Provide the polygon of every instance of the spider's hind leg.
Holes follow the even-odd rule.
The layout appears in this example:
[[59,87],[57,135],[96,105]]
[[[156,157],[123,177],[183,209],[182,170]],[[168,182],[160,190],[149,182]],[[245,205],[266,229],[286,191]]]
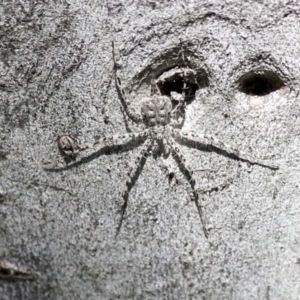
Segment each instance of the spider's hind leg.
[[202,209],[202,206],[200,202],[199,195],[196,189],[195,188],[195,180],[193,177],[193,172],[190,168],[186,163],[186,160],[176,145],[176,143],[172,137],[168,138],[168,144],[171,150],[173,156],[177,163],[178,163],[179,167],[188,181],[190,185],[192,190],[190,194],[191,199],[195,202],[198,212],[202,225],[205,237],[207,238],[208,236],[208,232],[204,216]]
[[267,163],[261,159],[253,157],[220,141],[213,136],[207,134],[189,133],[183,133],[178,130],[174,129],[172,133],[175,139],[178,139],[186,143],[197,145],[197,143],[206,146],[211,147],[213,151],[225,156],[242,161],[250,163],[252,165],[256,165],[273,170],[279,169],[279,167],[275,165]]
[[124,216],[127,206],[129,194],[130,191],[137,179],[139,170],[140,172],[146,160],[146,158],[152,146],[153,140],[149,139],[148,138],[144,144],[143,144],[142,148],[134,162],[133,167],[132,165],[126,174],[126,178],[127,178],[121,194],[122,194],[123,202],[121,209],[121,215],[118,226],[116,232],[116,236],[118,235],[122,226],[122,224]]

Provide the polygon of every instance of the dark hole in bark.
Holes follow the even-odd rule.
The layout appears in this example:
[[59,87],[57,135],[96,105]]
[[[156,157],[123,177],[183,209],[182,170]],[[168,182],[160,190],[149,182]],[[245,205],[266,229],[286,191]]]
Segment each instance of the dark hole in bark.
[[175,175],[173,172],[172,172],[168,174],[169,184],[170,184],[173,179]]
[[284,86],[283,82],[275,73],[270,71],[266,71],[266,72],[259,74],[257,74],[253,72],[248,73],[244,75],[238,80],[239,90],[244,93],[248,95],[263,96],[267,95],[279,89]]
[[[181,94],[183,93],[184,83],[185,83],[183,78],[177,78],[177,79],[171,82],[166,81],[168,82],[160,83],[158,84],[158,88],[159,88],[162,95],[166,95],[169,96],[171,92],[176,92]],[[186,82],[186,94],[191,97],[195,96],[195,93],[199,88],[197,84]]]

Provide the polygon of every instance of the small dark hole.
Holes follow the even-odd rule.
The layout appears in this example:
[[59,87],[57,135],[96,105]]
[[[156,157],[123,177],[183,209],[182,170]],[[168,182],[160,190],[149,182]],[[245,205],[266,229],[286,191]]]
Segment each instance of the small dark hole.
[[175,175],[173,172],[169,173],[168,175],[169,185],[173,179]]
[[238,229],[243,229],[246,223],[246,221],[242,220],[244,221],[240,221],[238,224]]
[[109,117],[107,116],[104,117],[104,122],[105,124],[109,124],[110,122]]
[[283,81],[273,72],[267,71],[261,74],[256,74],[253,72],[248,73],[244,75],[240,78],[238,82],[240,91],[248,95],[263,96],[267,95],[279,89],[284,86],[284,85]]

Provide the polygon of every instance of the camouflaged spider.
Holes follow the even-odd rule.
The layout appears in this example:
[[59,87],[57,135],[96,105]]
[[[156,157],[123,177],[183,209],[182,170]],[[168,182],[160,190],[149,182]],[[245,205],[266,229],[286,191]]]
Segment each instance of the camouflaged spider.
[[[195,187],[196,182],[193,176],[193,171],[188,165],[178,146],[178,142],[197,143],[229,158],[246,162],[275,170],[279,168],[272,165],[268,165],[257,159],[254,160],[247,155],[218,140],[214,137],[206,134],[201,134],[182,132],[181,130],[184,120],[186,102],[190,96],[192,85],[197,84],[197,76],[196,71],[185,67],[176,67],[162,74],[155,82],[158,86],[166,82],[171,82],[179,78],[182,84],[180,93],[174,91],[168,96],[154,93],[152,96],[143,98],[141,102],[141,107],[140,112],[133,107],[122,86],[121,81],[117,73],[117,65],[113,49],[113,55],[116,86],[125,112],[128,117],[142,129],[138,132],[130,133],[105,137],[95,142],[94,145],[107,146],[121,145],[132,140],[142,142],[142,147],[133,164],[126,173],[126,180],[122,192],[123,203],[122,207],[121,216],[116,233],[118,234],[121,228],[128,201],[129,193],[134,184],[133,180],[149,154],[163,155],[165,157],[171,154],[186,178],[191,188],[190,197],[195,202],[200,218],[205,236],[208,237],[208,229],[205,224],[202,208],[199,199],[199,193]],[[59,146],[64,155],[76,157],[79,151],[83,151],[89,148],[83,148],[75,147],[70,135],[63,135],[59,137]],[[77,163],[74,163],[75,166],[85,161],[85,157]],[[203,193],[208,191],[200,191]]]
[[[183,156],[177,146],[174,138],[180,133],[175,130],[183,123],[183,118],[177,117],[183,114],[186,101],[190,93],[190,88],[186,81],[188,75],[195,73],[194,70],[186,68],[178,68],[169,74],[169,78],[173,76],[182,77],[183,81],[182,91],[181,95],[176,92],[171,92],[170,97],[163,95],[159,95],[155,94],[150,97],[144,97],[142,100],[142,106],[140,112],[133,108],[122,86],[121,81],[117,74],[117,65],[114,53],[114,46],[112,43],[113,49],[113,55],[116,83],[126,115],[134,122],[139,125],[143,124],[145,128],[141,132],[124,135],[105,138],[105,141],[109,141],[114,145],[114,141],[119,142],[127,137],[135,139],[144,138],[144,143],[133,165],[127,173],[127,179],[122,194],[124,202],[122,208],[122,215],[117,230],[117,235],[120,230],[127,205],[129,193],[132,186],[132,179],[143,161],[151,151],[160,154],[168,155],[170,151],[175,159],[185,170],[185,174],[192,188],[192,197],[196,204],[204,230],[205,236],[207,236],[207,230],[204,221],[202,210],[198,200],[198,194],[195,188],[195,181],[192,176],[193,172],[186,164]],[[178,103],[173,109],[172,100]],[[162,81],[166,79],[162,77]]]
[[[121,228],[124,215],[127,205],[129,193],[133,185],[132,180],[143,162],[150,153],[168,155],[171,153],[190,185],[191,189],[190,197],[195,202],[200,218],[205,236],[208,237],[208,230],[205,223],[198,193],[195,187],[195,181],[192,170],[187,164],[186,160],[177,145],[177,140],[195,141],[203,145],[211,146],[224,152],[230,157],[272,169],[278,168],[274,166],[269,166],[257,160],[254,162],[245,154],[219,141],[214,137],[207,135],[183,133],[180,129],[184,119],[179,117],[184,115],[186,101],[189,96],[191,87],[185,78],[195,75],[195,71],[191,69],[177,67],[172,72],[166,71],[167,75],[160,77],[161,82],[176,77],[182,77],[182,93],[171,92],[169,96],[154,94],[150,97],[144,97],[141,102],[141,109],[139,113],[131,104],[122,86],[121,81],[117,74],[117,64],[115,58],[113,46],[113,55],[116,85],[126,114],[132,121],[142,127],[140,132],[118,135],[107,137],[95,143],[95,144],[103,142],[107,145],[115,145],[124,143],[125,140],[143,140],[143,145],[134,162],[126,174],[126,181],[122,193],[123,202],[120,222],[117,229],[117,235]],[[178,105],[173,105],[175,100]]]

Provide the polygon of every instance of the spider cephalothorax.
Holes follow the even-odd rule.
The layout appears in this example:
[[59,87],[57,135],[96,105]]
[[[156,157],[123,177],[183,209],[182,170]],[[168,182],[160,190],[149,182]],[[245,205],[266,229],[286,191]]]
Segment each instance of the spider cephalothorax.
[[[161,75],[156,82],[161,85],[165,82],[170,84],[174,82],[175,78],[179,78],[182,83],[181,92],[178,90],[178,86],[167,95],[161,95],[155,94],[150,97],[143,98],[140,112],[133,107],[130,100],[122,86],[121,81],[116,72],[116,84],[121,100],[125,112],[130,119],[140,127],[140,131],[106,137],[96,142],[95,145],[100,143],[107,146],[121,144],[128,140],[135,140],[143,143],[142,147],[133,164],[126,173],[126,178],[122,193],[123,203],[121,217],[117,230],[117,234],[121,228],[122,222],[127,205],[129,193],[134,183],[132,181],[136,174],[137,170],[141,168],[143,159],[145,161],[150,153],[166,154],[167,157],[171,153],[189,183],[191,190],[189,194],[196,205],[202,224],[205,236],[208,237],[208,230],[205,223],[199,198],[198,192],[195,187],[195,181],[192,170],[188,165],[185,158],[181,153],[178,141],[186,141],[186,144],[195,143],[211,147],[213,151],[228,157],[258,165],[271,169],[277,169],[276,166],[268,165],[256,159],[254,161],[247,155],[236,149],[229,146],[212,136],[205,134],[182,132],[180,128],[182,127],[184,119],[186,101],[190,95],[190,91],[194,89],[197,82],[196,71],[191,69],[177,66],[174,71],[170,70]],[[65,135],[59,140],[66,143],[66,149],[62,151],[71,151],[72,156],[76,156],[79,151],[74,145],[70,136]],[[117,70],[117,64],[114,59],[114,69]]]
[[172,104],[170,98],[167,96],[158,95],[154,95],[151,97],[145,97],[143,100],[142,108],[141,109],[141,113],[146,126],[154,127],[155,126],[163,126],[167,125],[170,121],[170,115],[172,108]]

